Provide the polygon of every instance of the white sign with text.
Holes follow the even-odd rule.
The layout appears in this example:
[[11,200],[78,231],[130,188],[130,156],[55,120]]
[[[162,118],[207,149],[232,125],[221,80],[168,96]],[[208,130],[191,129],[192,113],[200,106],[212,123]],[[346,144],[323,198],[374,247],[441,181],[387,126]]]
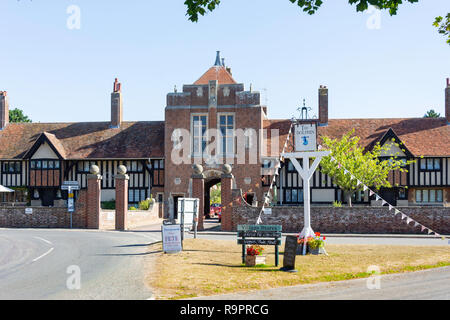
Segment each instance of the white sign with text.
[[316,140],[317,129],[315,124],[301,124],[295,126],[295,151],[299,152],[300,151],[316,151],[317,147],[317,138]]

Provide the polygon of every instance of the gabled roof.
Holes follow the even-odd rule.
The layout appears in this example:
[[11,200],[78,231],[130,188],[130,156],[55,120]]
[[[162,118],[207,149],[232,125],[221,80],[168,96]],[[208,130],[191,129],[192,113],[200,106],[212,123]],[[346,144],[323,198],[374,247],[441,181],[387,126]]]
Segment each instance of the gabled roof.
[[[422,156],[429,157],[446,157],[450,156],[450,125],[447,125],[446,118],[400,118],[396,119],[330,119],[327,126],[318,126],[319,143],[321,143],[320,136],[327,136],[334,139],[341,137],[353,128],[355,129],[355,134],[361,138],[360,144],[366,148],[371,149],[375,143],[388,136],[389,129],[391,129],[412,155],[416,157]],[[264,128],[269,129],[268,138],[270,137],[270,129],[278,129],[280,133],[279,140],[279,146],[280,150],[274,154],[280,154],[287,137],[291,122],[290,120],[264,120]],[[293,151],[290,145],[288,152]],[[268,152],[270,152],[270,144],[268,144]]]
[[56,136],[47,132],[43,132],[39,137],[34,144],[28,151],[24,156],[23,158],[28,159],[30,159],[35,153],[43,143],[47,142],[51,148],[55,153],[58,157],[60,159],[65,159],[66,157],[66,153],[64,147],[59,139],[56,138]]
[[21,159],[33,153],[31,148],[39,148],[38,139],[45,139],[64,159],[127,159],[164,158],[164,121],[141,121],[139,122],[122,122],[121,128],[110,128],[110,122],[53,123],[10,123],[4,130],[0,131],[0,159]]
[[217,80],[219,84],[235,84],[237,83],[226,69],[224,66],[213,66],[201,76],[198,80],[193,83],[196,85],[204,85],[209,84],[210,79],[211,80]]

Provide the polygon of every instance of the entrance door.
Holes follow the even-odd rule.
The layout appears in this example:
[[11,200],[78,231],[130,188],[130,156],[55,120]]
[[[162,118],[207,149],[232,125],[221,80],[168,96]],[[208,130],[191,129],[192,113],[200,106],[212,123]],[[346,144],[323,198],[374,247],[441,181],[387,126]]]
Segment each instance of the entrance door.
[[381,197],[387,202],[393,206],[396,206],[397,204],[396,190],[393,188],[389,188],[391,189],[382,189],[380,193],[381,193]]
[[174,219],[178,219],[178,199],[184,197],[180,195],[174,195],[173,198],[174,202],[173,209],[174,207],[173,217]]
[[48,206],[46,207],[53,206],[54,206],[54,200],[56,196],[56,189],[52,188],[44,188],[46,189],[41,189],[39,193],[40,195],[42,206]]

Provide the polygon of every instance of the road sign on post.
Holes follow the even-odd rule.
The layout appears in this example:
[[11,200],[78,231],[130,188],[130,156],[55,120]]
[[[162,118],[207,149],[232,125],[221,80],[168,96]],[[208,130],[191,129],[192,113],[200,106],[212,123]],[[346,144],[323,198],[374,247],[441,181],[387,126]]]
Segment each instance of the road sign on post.
[[70,214],[70,228],[72,228],[72,214],[75,210],[74,199],[74,195],[73,191],[78,190],[80,190],[80,187],[78,181],[64,181],[61,186],[61,190],[67,190],[68,194],[68,199],[67,203],[68,207],[68,211]]

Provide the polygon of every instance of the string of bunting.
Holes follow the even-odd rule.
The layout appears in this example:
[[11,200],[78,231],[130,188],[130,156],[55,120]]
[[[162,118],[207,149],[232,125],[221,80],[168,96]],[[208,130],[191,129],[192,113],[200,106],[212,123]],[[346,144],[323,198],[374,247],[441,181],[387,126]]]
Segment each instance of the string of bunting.
[[[437,237],[444,239],[446,238],[444,237],[433,230],[423,225],[410,217],[392,205],[358,179],[332,156],[330,156],[331,161],[336,162],[339,168],[344,168],[344,174],[348,175],[349,173],[352,180],[356,180],[358,186],[362,185],[364,191],[369,191],[369,196],[375,195],[376,202],[382,200],[382,206],[387,204],[390,211],[394,210],[393,212],[394,216],[401,215],[401,220],[403,221],[405,220],[408,226],[412,222],[414,222],[414,227],[420,226],[422,232],[427,231],[429,235],[433,234]],[[319,148],[320,150],[320,145]]]
[[279,171],[281,167],[282,157],[283,152],[284,154],[287,147],[292,132],[293,124],[292,122],[286,139],[286,140],[284,144],[283,149],[278,160],[280,160],[275,165],[275,174],[274,174],[268,191],[265,197],[264,202],[261,209],[257,220],[256,225],[258,225],[262,223],[262,219],[261,217],[267,204],[268,205],[270,201],[270,196],[272,192],[273,187],[276,181],[276,177],[279,175]]

